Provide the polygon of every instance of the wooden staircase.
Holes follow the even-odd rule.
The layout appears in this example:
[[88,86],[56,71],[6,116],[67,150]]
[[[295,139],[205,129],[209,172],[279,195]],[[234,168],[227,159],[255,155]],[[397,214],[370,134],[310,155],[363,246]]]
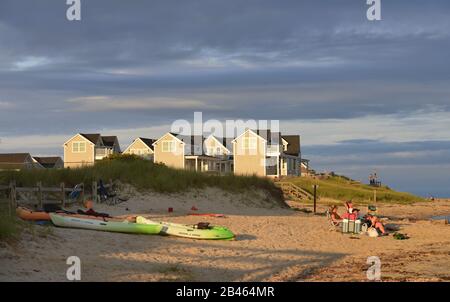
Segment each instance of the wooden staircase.
[[275,185],[281,189],[283,193],[286,200],[311,200],[313,199],[313,195],[293,183],[280,181],[275,181]]

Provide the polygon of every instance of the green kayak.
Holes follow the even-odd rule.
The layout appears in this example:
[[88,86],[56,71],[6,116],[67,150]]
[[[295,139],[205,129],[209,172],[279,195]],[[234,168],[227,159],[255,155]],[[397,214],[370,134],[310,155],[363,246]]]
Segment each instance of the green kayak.
[[124,233],[145,234],[159,234],[164,226],[158,224],[144,224],[129,222],[128,221],[115,218],[104,218],[91,216],[54,213],[50,213],[50,217],[53,224],[60,227],[76,228],[103,231]]
[[160,234],[171,235],[175,236],[195,239],[212,240],[229,240],[234,239],[235,236],[228,228],[220,226],[212,226],[205,229],[200,228],[196,225],[187,225],[174,223],[164,222],[158,222],[150,220],[140,216],[136,218],[136,223],[143,224],[154,225],[156,224],[162,227]]

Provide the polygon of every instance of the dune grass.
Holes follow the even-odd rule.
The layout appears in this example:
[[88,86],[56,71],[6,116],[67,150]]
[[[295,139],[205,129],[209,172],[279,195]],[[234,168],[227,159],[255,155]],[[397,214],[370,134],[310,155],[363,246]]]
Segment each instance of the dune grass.
[[289,179],[287,180],[313,194],[313,184],[319,185],[318,190],[318,196],[324,198],[342,201],[351,200],[361,203],[370,203],[374,201],[374,190],[376,189],[377,202],[402,203],[410,203],[424,201],[426,200],[422,198],[409,193],[394,191],[386,186],[378,187],[377,188],[355,181],[343,176],[334,176],[324,179],[315,179],[307,177],[298,177]]
[[271,180],[254,176],[239,176],[233,175],[219,176],[190,171],[180,170],[170,168],[163,165],[144,160],[134,156],[122,155],[100,161],[93,166],[71,169],[52,169],[13,171],[4,171],[0,172],[0,184],[8,184],[11,180],[15,180],[17,186],[35,186],[37,182],[41,181],[44,186],[59,186],[62,181],[68,186],[73,186],[82,182],[86,184],[90,184],[94,181],[101,179],[106,182],[110,180],[115,180],[132,185],[136,188],[142,190],[152,190],[156,192],[167,193],[173,193],[186,191],[190,189],[199,189],[207,187],[216,187],[231,192],[242,192],[246,190],[261,189],[266,190],[276,201],[283,201],[283,196],[281,190],[276,187]]
[[13,213],[10,213],[7,205],[7,201],[3,202],[0,202],[0,241],[1,241],[13,238],[20,233],[20,227],[18,219]]

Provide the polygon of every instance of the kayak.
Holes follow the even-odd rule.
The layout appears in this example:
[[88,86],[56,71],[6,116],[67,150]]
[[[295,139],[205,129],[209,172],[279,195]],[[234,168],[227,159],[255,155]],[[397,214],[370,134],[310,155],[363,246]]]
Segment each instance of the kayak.
[[20,218],[24,220],[31,221],[49,221],[50,217],[49,213],[42,211],[33,211],[27,208],[23,207],[17,207],[16,212],[17,216]]
[[233,239],[235,236],[228,228],[220,226],[212,226],[205,229],[201,229],[196,225],[187,225],[174,223],[164,222],[158,222],[147,219],[141,216],[136,217],[136,222],[140,224],[148,224],[152,225],[159,224],[162,228],[160,234],[169,235],[188,238],[196,239],[211,240],[226,240]]
[[162,225],[158,224],[145,224],[130,222],[126,220],[114,218],[108,218],[91,216],[81,215],[75,215],[58,213],[51,213],[50,216],[51,220],[55,225],[60,227],[75,228],[122,233],[145,234],[159,234],[162,229]]

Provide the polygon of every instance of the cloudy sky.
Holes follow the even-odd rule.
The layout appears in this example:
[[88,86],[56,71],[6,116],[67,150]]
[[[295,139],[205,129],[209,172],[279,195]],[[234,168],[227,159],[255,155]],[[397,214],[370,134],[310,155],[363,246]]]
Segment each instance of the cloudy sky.
[[62,154],[62,143],[76,132],[98,132],[118,135],[123,147],[136,136],[156,137],[168,130],[174,119],[192,119],[194,111],[202,111],[205,119],[279,119],[283,133],[302,135],[303,153],[317,170],[335,171],[366,181],[369,173],[375,169],[385,182],[397,189],[424,195],[450,196],[450,1],[382,0],[382,22],[369,22],[366,17],[366,0],[269,0],[153,0],[149,1],[81,0],[81,22],[66,21],[66,0],[1,0],[0,7],[0,152],[23,151],[38,155]]

